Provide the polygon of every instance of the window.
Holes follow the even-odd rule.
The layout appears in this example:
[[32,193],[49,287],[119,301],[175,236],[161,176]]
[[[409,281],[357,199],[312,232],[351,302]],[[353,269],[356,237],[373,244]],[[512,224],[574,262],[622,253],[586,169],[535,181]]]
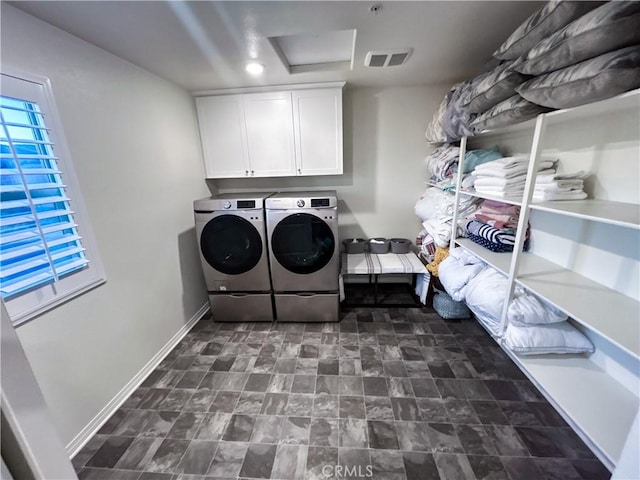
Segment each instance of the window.
[[52,99],[50,87],[46,79],[21,78],[3,73],[0,96],[0,293],[14,324],[19,324],[70,298],[98,285],[105,280],[86,217],[68,153]]

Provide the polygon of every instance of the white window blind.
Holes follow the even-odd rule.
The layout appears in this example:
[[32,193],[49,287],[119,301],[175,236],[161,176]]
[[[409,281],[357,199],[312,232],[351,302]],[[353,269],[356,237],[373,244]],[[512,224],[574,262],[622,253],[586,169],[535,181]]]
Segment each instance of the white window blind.
[[77,189],[66,149],[46,82],[39,83],[3,74],[0,100],[0,293],[14,322],[30,318],[48,308],[103,281],[101,267],[93,268],[95,250],[92,239],[87,237],[89,228],[78,209],[82,202]]

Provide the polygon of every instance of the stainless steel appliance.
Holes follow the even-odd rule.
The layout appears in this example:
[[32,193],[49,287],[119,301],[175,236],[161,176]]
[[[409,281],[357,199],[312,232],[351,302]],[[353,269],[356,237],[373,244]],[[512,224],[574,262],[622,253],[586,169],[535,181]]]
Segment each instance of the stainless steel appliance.
[[264,200],[274,193],[239,193],[235,194],[222,194],[194,201],[196,231],[200,255],[214,321],[234,321],[238,322],[259,321],[273,321],[274,317],[265,225]]
[[339,299],[339,257],[337,198],[335,191],[281,192],[265,200],[269,251],[277,321],[283,322],[314,321],[322,322],[338,321]]

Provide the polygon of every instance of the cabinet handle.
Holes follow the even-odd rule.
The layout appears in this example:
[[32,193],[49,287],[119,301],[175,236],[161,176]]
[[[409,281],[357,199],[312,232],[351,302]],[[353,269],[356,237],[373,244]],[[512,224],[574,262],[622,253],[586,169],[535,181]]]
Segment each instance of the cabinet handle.
[[245,176],[248,176],[249,175],[249,171],[247,170],[245,170]]
[[298,168],[298,174],[301,174],[302,173],[300,168]]
[[254,176],[254,170],[251,170],[251,176]]

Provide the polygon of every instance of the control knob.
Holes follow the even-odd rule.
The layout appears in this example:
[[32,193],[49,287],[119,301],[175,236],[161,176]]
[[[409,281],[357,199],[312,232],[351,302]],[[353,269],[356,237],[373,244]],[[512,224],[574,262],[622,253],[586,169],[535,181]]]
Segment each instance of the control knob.
[[224,209],[230,209],[232,205],[231,201],[225,201],[225,202],[223,206]]
[[305,206],[305,201],[301,199],[298,199],[296,203],[297,207],[299,207],[301,208]]

